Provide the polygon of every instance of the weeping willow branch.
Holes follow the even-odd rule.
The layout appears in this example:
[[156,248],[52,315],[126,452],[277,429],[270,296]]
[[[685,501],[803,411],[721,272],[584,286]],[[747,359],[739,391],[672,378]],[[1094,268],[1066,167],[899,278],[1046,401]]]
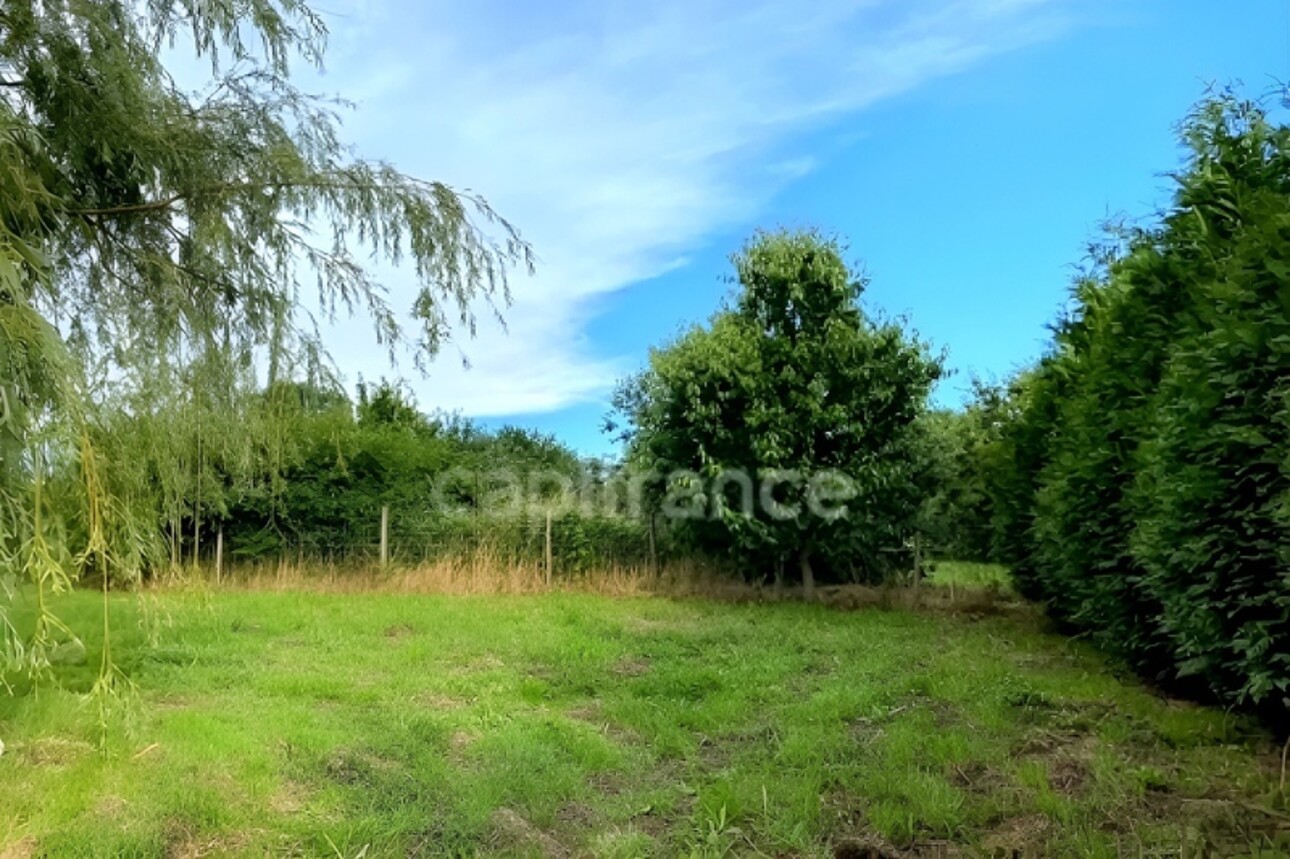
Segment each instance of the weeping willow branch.
[[[231,493],[280,484],[279,469],[290,461],[273,421],[290,419],[258,390],[256,364],[267,359],[273,388],[300,370],[312,384],[326,377],[325,350],[303,296],[315,291],[320,313],[366,315],[382,346],[413,345],[420,367],[458,332],[473,332],[477,308],[499,315],[510,302],[510,275],[533,270],[533,252],[515,228],[475,193],[407,175],[388,164],[356,159],[339,137],[341,101],[300,92],[289,76],[293,62],[320,65],[327,40],[324,19],[299,0],[6,0],[0,12],[0,390],[0,556],[31,588],[70,583],[85,574],[125,585],[179,557],[185,525],[220,514],[214,486]],[[180,88],[161,62],[161,53],[186,49],[209,66],[209,81],[195,94]],[[0,602],[1,671],[32,663],[34,650],[18,638]],[[397,298],[374,272],[373,265],[399,266],[414,286]],[[111,647],[106,647],[99,683],[111,686]],[[199,443],[185,417],[201,422]],[[72,633],[49,625],[50,639]]]

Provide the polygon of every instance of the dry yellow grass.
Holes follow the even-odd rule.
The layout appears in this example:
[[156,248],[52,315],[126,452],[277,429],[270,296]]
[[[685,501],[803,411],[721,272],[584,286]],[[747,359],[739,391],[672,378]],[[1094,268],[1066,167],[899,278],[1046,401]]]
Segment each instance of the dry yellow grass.
[[449,557],[417,564],[392,566],[386,569],[371,564],[343,565],[308,562],[285,562],[249,566],[237,569],[224,580],[223,587],[261,591],[292,591],[472,594],[533,594],[555,590],[615,596],[636,596],[660,593],[702,592],[723,582],[717,573],[694,564],[672,564],[660,575],[643,566],[608,566],[587,573],[557,574],[549,579],[539,564],[509,562],[485,550],[466,555]]
[[[578,573],[556,573],[550,579],[540,564],[511,561],[485,547],[469,553],[412,564],[396,564],[383,569],[372,563],[327,563],[297,559],[238,566],[221,578],[220,589],[266,592],[450,594],[461,595],[521,595],[553,592],[582,593],[613,597],[657,596],[671,598],[702,598],[734,603],[800,601],[801,589],[747,583],[709,563],[692,560],[671,561],[655,572],[646,565],[614,565]],[[817,601],[838,609],[881,608],[969,614],[1031,614],[1034,610],[997,586],[945,586],[928,582],[917,588],[906,585],[869,586],[852,584],[817,587]],[[209,570],[199,576],[169,578],[161,587],[207,587],[214,582]]]

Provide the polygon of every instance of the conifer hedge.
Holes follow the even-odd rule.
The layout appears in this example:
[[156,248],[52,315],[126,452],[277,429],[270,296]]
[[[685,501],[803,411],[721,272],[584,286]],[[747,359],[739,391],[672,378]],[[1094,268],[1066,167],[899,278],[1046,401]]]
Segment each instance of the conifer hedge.
[[1226,94],[1202,103],[1181,126],[1189,160],[1174,177],[1174,202],[1153,226],[1126,234],[1123,247],[1076,287],[1072,313],[1058,327],[1052,352],[1011,386],[1012,415],[997,444],[991,487],[995,554],[1012,563],[1020,590],[1045,602],[1054,618],[1120,654],[1148,678],[1232,705],[1257,708],[1282,719],[1290,712],[1290,128],[1273,122],[1263,106]]

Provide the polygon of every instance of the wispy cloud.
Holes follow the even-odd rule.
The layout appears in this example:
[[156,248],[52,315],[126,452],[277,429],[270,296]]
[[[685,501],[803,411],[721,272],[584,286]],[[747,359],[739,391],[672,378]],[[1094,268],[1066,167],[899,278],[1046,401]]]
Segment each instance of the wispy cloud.
[[[461,343],[472,364],[468,371],[451,351],[435,364],[431,378],[416,383],[422,404],[482,416],[546,411],[601,396],[624,367],[624,356],[594,353],[584,333],[596,297],[664,272],[716,231],[753,220],[780,189],[815,166],[809,135],[871,105],[1008,50],[1053,36],[1065,26],[1058,0],[830,0],[801,5],[774,0],[615,2],[518,4],[504,0],[422,3],[417,0],[357,0],[335,14],[328,86],[360,105],[346,126],[365,154],[387,157],[409,172],[477,190],[523,230],[541,260],[537,277],[516,279],[506,332],[485,320],[475,340]],[[386,372],[384,353],[372,348],[370,359],[344,348],[336,356],[343,370],[372,377]],[[411,289],[396,273],[389,282],[396,302]]]

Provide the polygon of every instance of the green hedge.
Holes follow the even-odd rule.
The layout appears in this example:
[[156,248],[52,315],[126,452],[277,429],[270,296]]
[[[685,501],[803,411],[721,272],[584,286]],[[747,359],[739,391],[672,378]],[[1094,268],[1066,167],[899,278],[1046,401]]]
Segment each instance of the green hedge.
[[1156,227],[1131,233],[1123,250],[1077,289],[1074,313],[1060,325],[1052,354],[1012,386],[1013,416],[995,449],[992,507],[996,556],[1012,564],[1018,589],[1045,602],[1055,618],[1120,654],[1152,679],[1231,704],[1258,708],[1282,718],[1290,709],[1290,129],[1273,124],[1258,106],[1227,96],[1203,104],[1183,126],[1191,161],[1178,177],[1174,204]]
[[[390,517],[390,555],[393,563],[408,564],[485,554],[503,563],[542,564],[545,554],[546,514],[542,511],[516,515],[427,512],[393,512]],[[647,523],[626,517],[582,513],[574,509],[554,513],[552,520],[552,555],[555,569],[561,573],[579,573],[616,566],[641,566],[649,563],[649,536]],[[379,554],[379,512],[374,511],[368,522],[339,528],[323,528],[297,533],[283,533],[270,528],[240,530],[227,538],[231,558],[250,562],[284,556],[338,563],[365,563],[375,561]]]

